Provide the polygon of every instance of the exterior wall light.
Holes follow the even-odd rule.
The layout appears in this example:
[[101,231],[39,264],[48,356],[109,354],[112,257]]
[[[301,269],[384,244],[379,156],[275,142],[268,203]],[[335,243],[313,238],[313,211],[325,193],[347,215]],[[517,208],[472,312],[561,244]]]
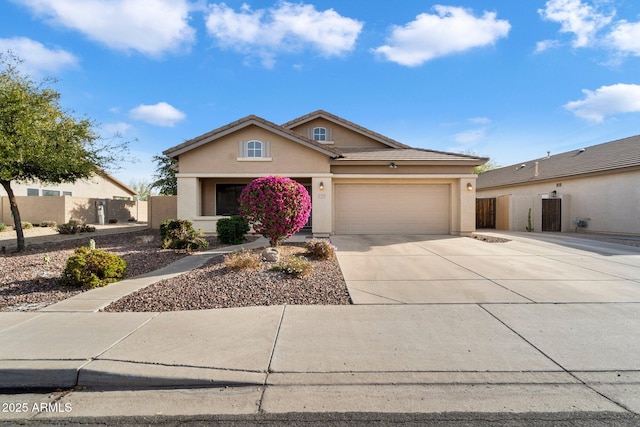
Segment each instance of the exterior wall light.
[[321,181],[319,184],[319,190],[322,191],[324,190],[324,183]]
[[393,169],[397,168],[398,167],[396,163],[392,162],[390,164],[389,162],[389,167]]
[[473,190],[473,186],[471,182],[467,183],[466,187],[468,191],[472,191]]

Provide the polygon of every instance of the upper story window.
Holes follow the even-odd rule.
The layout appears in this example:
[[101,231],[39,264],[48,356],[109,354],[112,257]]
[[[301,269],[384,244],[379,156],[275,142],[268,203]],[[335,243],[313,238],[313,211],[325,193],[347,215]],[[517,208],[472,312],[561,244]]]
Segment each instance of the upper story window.
[[39,196],[39,189],[27,188],[27,196]]
[[248,141],[241,141],[239,145],[239,153],[238,160],[270,160],[270,143],[267,141],[250,140]]
[[313,129],[313,138],[315,141],[322,142],[326,142],[327,140],[327,132],[326,128],[322,127],[317,127]]
[[333,144],[332,128],[320,127],[307,127],[307,137],[317,142],[324,144]]
[[253,140],[255,141],[249,141],[247,144],[247,157],[252,158],[259,158],[263,157],[263,147],[262,149],[263,144],[261,141],[257,141]]

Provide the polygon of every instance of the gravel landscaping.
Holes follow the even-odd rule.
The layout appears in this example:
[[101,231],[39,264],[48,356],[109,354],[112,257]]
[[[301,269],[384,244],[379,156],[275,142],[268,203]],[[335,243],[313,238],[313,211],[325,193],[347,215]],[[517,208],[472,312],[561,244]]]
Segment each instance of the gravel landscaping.
[[[283,272],[269,271],[274,264],[263,260],[258,268],[235,271],[230,271],[225,267],[222,256],[211,260],[202,267],[171,279],[159,282],[123,298],[106,307],[103,311],[171,311],[288,304],[323,305],[345,305],[350,304],[347,288],[336,258],[324,261],[311,260],[313,270],[309,276],[302,278],[295,278]],[[305,250],[302,244],[290,243],[279,248],[281,257],[293,254],[304,257]],[[260,254],[261,250],[254,250],[253,253]]]
[[[81,239],[62,241],[28,246],[26,252],[18,253],[7,250],[0,258],[0,311],[23,311],[36,310],[73,296],[84,290],[61,285],[59,281],[67,260],[73,253],[75,246],[87,246],[90,239],[95,239],[96,247],[122,256],[127,263],[126,279],[161,268],[187,255],[173,250],[159,250],[159,232],[150,230],[143,230],[130,233],[102,235],[91,233],[83,234]],[[215,237],[207,237],[211,249],[220,246]],[[140,242],[142,236],[153,236],[153,242]]]
[[[313,261],[313,274],[299,280],[280,272],[267,271],[272,264],[264,262],[260,269],[232,272],[227,272],[221,256],[213,259],[203,267],[169,280],[162,281],[113,303],[104,311],[157,311],[188,310],[259,305],[300,304],[350,304],[347,289],[336,258],[326,261]],[[80,239],[54,242],[28,246],[24,253],[15,253],[8,250],[0,256],[0,311],[33,311],[71,297],[84,290],[61,285],[60,278],[69,257],[77,246],[86,246],[92,237],[96,242],[96,247],[122,256],[128,264],[125,279],[161,268],[185,256],[185,253],[159,249],[159,232],[150,230],[118,234],[102,235],[88,233]],[[301,245],[289,244],[282,247],[282,254],[293,253],[301,255],[305,252]],[[210,249],[222,246],[215,236],[207,236]],[[153,241],[145,241],[144,236],[153,236]]]

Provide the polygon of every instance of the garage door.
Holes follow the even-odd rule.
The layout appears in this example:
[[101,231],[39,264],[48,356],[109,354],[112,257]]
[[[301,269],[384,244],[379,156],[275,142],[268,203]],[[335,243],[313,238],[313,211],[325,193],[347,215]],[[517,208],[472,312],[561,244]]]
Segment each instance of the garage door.
[[335,234],[448,234],[450,230],[449,219],[450,193],[448,185],[397,185],[335,184]]

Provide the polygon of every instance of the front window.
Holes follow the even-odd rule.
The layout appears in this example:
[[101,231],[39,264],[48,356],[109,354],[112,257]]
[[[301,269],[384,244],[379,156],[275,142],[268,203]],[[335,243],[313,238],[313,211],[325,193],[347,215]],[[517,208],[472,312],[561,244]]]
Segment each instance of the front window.
[[247,145],[247,157],[252,158],[258,158],[263,157],[263,155],[262,142],[253,140],[255,141],[249,141]]
[[248,184],[216,184],[216,215],[237,215],[239,212],[239,205],[238,200],[242,191],[246,186]]
[[326,142],[327,140],[327,132],[326,128],[322,127],[317,127],[313,129],[313,138],[315,141],[322,142]]
[[56,190],[48,190],[44,189],[46,190],[42,190],[42,195],[45,196],[52,196],[56,197],[60,196],[60,191]]

